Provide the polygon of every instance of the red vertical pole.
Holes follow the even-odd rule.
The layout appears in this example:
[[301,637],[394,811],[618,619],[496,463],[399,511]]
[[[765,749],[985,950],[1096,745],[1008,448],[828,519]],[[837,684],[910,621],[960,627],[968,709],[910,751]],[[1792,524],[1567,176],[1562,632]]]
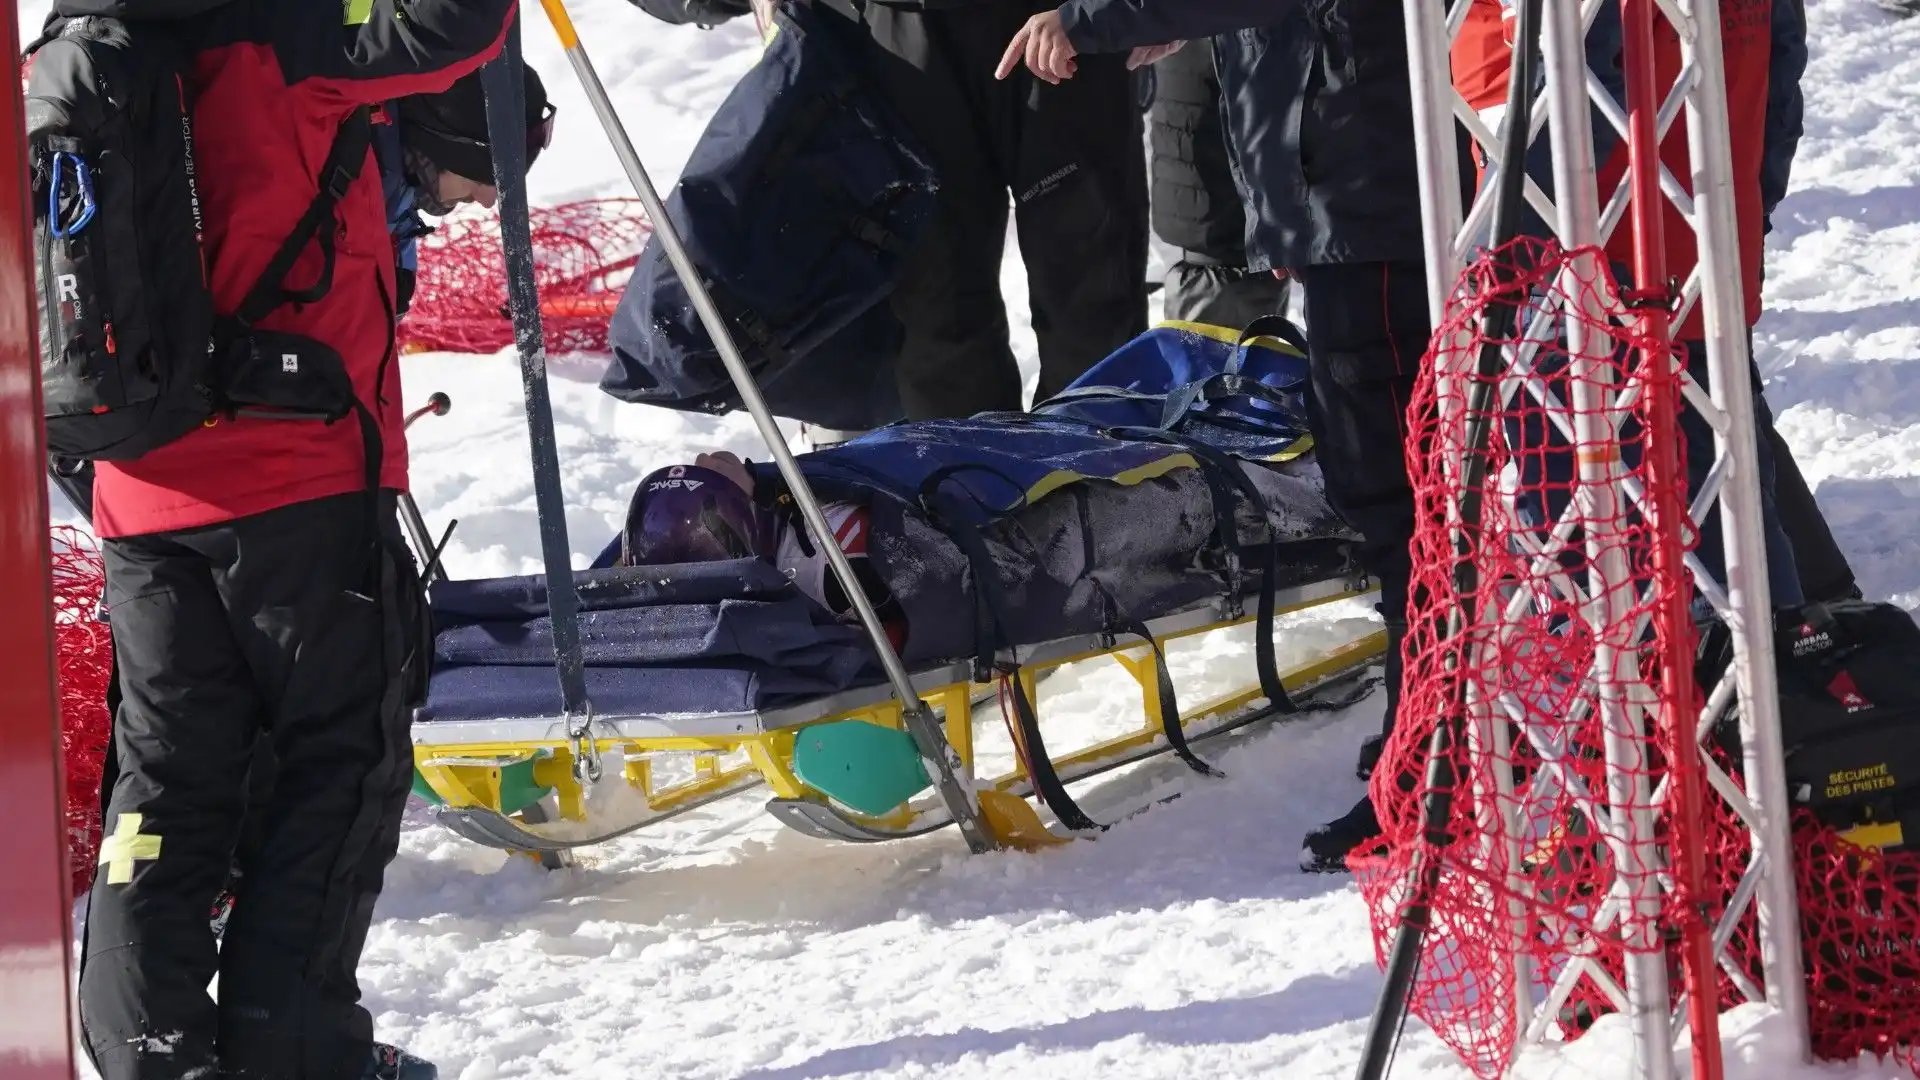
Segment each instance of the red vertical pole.
[[1655,623],[1660,644],[1662,694],[1659,722],[1671,780],[1668,812],[1674,869],[1686,911],[1679,915],[1694,1080],[1722,1080],[1722,1056],[1718,1030],[1718,982],[1709,919],[1704,908],[1705,856],[1699,831],[1704,812],[1695,725],[1690,575],[1683,563],[1682,542],[1688,487],[1682,464],[1675,374],[1671,374],[1670,300],[1663,220],[1666,204],[1659,187],[1661,163],[1657,114],[1660,104],[1654,36],[1655,0],[1622,0],[1623,68],[1627,95],[1630,204],[1634,246],[1634,292],[1627,300],[1636,307],[1643,351],[1638,363],[1648,385],[1650,411],[1645,448],[1654,525]]
[[[28,194],[28,168],[20,77],[5,78],[4,134],[0,134],[0,664],[0,788],[19,827],[9,830],[5,871],[0,873],[0,1076],[8,1080],[70,1080],[74,1075],[69,989],[71,900],[60,770],[59,718],[54,676],[47,475],[42,426]],[[18,5],[6,4],[0,19],[10,56],[19,56]]]

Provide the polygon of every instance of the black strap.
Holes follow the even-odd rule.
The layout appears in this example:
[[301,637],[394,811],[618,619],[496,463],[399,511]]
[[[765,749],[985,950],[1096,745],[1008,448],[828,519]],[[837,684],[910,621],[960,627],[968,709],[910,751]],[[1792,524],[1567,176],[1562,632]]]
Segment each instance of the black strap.
[[1172,681],[1164,651],[1147,626],[1122,608],[1097,578],[1090,576],[1086,579],[1101,593],[1107,604],[1113,631],[1140,638],[1150,649],[1154,657],[1161,726],[1169,747],[1189,767],[1200,774],[1212,777],[1225,777],[1224,773],[1196,755],[1191,749],[1185,737],[1176,689]]
[[1232,553],[1227,563],[1228,611],[1237,618],[1239,610],[1241,574],[1244,570],[1232,500],[1218,493],[1223,486],[1237,492],[1253,506],[1266,524],[1266,540],[1255,552],[1260,579],[1255,632],[1256,667],[1263,693],[1276,710],[1286,715],[1299,711],[1278,676],[1273,637],[1273,625],[1276,615],[1276,589],[1278,536],[1259,491],[1231,456],[1197,439],[1162,430],[1126,428],[1116,432],[1125,436],[1166,442],[1186,449],[1193,456],[1215,499],[1216,541]]
[[832,112],[848,105],[858,88],[857,77],[853,72],[844,68],[835,68],[823,87],[823,93],[809,98],[801,105],[798,114],[788,120],[779,140],[762,160],[749,187],[782,183],[787,180],[787,166],[790,160],[813,135]]
[[1275,407],[1290,421],[1305,426],[1305,416],[1282,391],[1245,376],[1242,372],[1246,347],[1254,338],[1264,336],[1278,337],[1303,355],[1308,351],[1304,333],[1283,315],[1271,314],[1257,318],[1242,331],[1222,371],[1176,388],[1168,393],[1162,413],[1161,428],[1172,429],[1197,405],[1225,398],[1240,396],[1267,402]]
[[1303,356],[1309,352],[1306,336],[1289,318],[1279,314],[1269,314],[1258,317],[1243,330],[1236,344],[1233,358],[1230,362],[1230,370],[1238,370],[1242,349],[1256,337],[1265,336],[1276,337],[1295,349]]
[[[361,173],[372,142],[371,107],[361,105],[342,123],[319,174],[318,190],[310,204],[230,319],[243,334],[268,314],[287,303],[312,303],[324,297],[331,287],[335,260],[335,210]],[[319,279],[304,289],[290,290],[285,287],[285,279],[309,243],[319,243],[324,259]]]
[[[1179,387],[1166,396],[1160,426],[1171,431],[1191,412],[1212,402],[1235,397],[1242,397],[1264,402],[1274,407],[1285,420],[1298,427],[1307,427],[1307,419],[1303,411],[1285,391],[1274,388],[1238,372],[1221,372]],[[1254,419],[1244,412],[1233,418],[1245,423]]]
[[[954,541],[968,561],[973,578],[976,609],[976,667],[976,676],[990,675],[998,642],[1011,642],[1004,618],[1008,605],[996,565],[978,529],[940,508],[947,501],[938,492],[929,491],[925,497],[927,516]],[[1026,754],[1028,771],[1037,795],[1066,827],[1076,831],[1105,829],[1079,808],[1058,776],[1044,742],[1036,716],[1023,687],[1018,687],[1013,696],[1015,717]],[[1018,671],[1017,654],[1012,666]]]

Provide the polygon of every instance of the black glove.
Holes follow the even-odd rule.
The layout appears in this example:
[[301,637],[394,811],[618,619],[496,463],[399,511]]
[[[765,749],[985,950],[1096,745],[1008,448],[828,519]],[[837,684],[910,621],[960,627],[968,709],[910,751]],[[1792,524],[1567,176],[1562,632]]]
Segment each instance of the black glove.
[[408,312],[415,287],[416,273],[411,270],[396,266],[395,319],[400,318]]

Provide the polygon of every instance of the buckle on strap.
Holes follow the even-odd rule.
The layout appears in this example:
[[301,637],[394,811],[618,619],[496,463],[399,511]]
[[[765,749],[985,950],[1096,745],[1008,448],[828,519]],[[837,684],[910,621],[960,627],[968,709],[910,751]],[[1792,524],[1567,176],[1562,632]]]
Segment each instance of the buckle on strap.
[[350,190],[352,184],[358,175],[358,170],[343,164],[332,164],[321,177],[321,191],[336,202],[344,199]]

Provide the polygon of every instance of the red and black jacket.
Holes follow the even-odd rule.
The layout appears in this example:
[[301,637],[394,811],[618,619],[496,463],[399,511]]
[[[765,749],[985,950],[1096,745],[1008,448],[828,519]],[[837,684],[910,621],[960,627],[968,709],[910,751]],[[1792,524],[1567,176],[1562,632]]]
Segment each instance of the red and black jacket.
[[[234,312],[313,199],[320,171],[343,121],[357,108],[413,94],[440,92],[499,53],[515,0],[378,0],[346,3],[236,0],[203,17],[194,64],[196,168],[205,221],[204,250],[216,311]],[[325,424],[242,418],[220,419],[135,461],[98,464],[94,495],[94,528],[104,538],[197,528],[306,501],[364,489],[367,475],[361,434],[352,422]],[[381,486],[404,491],[408,482],[403,402],[394,338],[394,260],[378,169],[370,160],[338,206],[332,286],[316,303],[281,306],[258,326],[312,337],[339,351],[358,398],[378,421],[384,445]],[[318,245],[310,245],[287,278],[289,289],[318,278],[323,261]]]

